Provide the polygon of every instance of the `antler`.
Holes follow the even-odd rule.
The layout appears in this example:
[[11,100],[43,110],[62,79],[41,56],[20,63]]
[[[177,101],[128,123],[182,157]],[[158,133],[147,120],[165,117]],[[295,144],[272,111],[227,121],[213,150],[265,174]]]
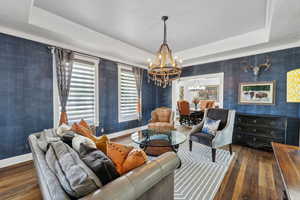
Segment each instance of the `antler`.
[[241,64],[245,64],[245,66],[243,68],[245,72],[248,72],[253,70],[254,66],[250,65],[247,61],[242,61]]
[[266,60],[266,62],[262,64],[259,65],[259,68],[264,68],[264,71],[268,71],[271,66],[271,61],[269,57],[267,57]]

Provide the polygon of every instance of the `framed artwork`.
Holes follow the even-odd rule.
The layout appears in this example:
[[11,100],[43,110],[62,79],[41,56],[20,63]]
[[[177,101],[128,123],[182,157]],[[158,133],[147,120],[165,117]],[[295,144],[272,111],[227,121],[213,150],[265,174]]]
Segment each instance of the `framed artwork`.
[[254,82],[240,83],[239,88],[239,104],[247,104],[266,105],[275,105],[275,101],[276,83],[275,81],[269,81],[267,82]]

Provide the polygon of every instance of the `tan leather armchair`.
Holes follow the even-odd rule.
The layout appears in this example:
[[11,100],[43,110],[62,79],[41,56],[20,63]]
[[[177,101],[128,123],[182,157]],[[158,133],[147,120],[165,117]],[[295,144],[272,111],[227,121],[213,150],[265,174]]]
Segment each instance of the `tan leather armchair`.
[[168,129],[174,129],[174,113],[170,108],[164,107],[159,107],[161,108],[156,108],[151,114],[151,120],[149,121],[148,128],[151,129],[157,129],[161,130]]

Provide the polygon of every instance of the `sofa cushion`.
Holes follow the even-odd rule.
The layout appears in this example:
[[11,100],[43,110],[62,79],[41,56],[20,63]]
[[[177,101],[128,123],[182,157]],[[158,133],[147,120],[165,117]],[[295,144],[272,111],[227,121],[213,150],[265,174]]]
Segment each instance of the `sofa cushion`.
[[47,151],[49,143],[53,142],[60,141],[60,138],[55,135],[57,134],[53,134],[53,130],[49,129],[47,130],[43,130],[45,131],[41,132],[40,136],[37,141],[37,143],[40,149],[45,152]]
[[212,146],[212,140],[213,140],[215,136],[214,135],[198,132],[199,133],[194,133],[190,135],[190,140],[203,144],[207,146]]
[[221,120],[218,130],[220,130],[224,129],[227,123],[228,115],[228,110],[226,109],[209,109],[207,112],[207,117],[208,117],[214,120]]
[[57,141],[59,142],[54,142],[50,143],[48,151],[46,153],[46,159],[47,163],[50,168],[56,175],[61,185],[68,194],[73,197],[78,198],[82,197],[96,190],[103,185],[101,183],[95,174],[87,167],[79,157],[79,155],[70,147],[62,141]]
[[154,123],[150,123],[148,124],[148,128],[173,128],[173,125],[167,122],[156,122]]
[[115,179],[119,177],[119,175],[113,163],[103,152],[99,150],[82,143],[80,146],[80,151],[79,153],[82,160],[96,175],[100,180],[103,185],[104,185]]

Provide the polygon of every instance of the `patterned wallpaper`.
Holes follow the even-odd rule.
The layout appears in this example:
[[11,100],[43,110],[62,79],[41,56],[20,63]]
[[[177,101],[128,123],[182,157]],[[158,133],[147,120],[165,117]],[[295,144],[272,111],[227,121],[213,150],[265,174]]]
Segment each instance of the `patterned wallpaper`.
[[[29,134],[53,127],[53,87],[52,56],[50,50],[43,44],[3,34],[0,33],[0,128],[1,132],[0,155],[0,159],[7,158],[28,153],[30,152],[27,140]],[[100,125],[99,129],[104,128],[104,133],[108,134],[115,132],[133,128],[146,124],[150,118],[151,112],[156,107],[157,101],[157,88],[152,84],[147,81],[146,71],[144,71],[143,92],[142,90],[143,118],[142,122],[138,122],[137,120],[119,123],[118,120],[118,72],[116,63],[108,60],[103,60],[100,64],[99,75]]]
[[0,159],[6,158],[23,154],[30,152],[27,140],[29,134],[48,128],[53,126],[53,103],[52,63],[51,53],[46,46],[32,41],[21,39],[6,35],[0,33],[0,128],[1,132],[0,155]]

